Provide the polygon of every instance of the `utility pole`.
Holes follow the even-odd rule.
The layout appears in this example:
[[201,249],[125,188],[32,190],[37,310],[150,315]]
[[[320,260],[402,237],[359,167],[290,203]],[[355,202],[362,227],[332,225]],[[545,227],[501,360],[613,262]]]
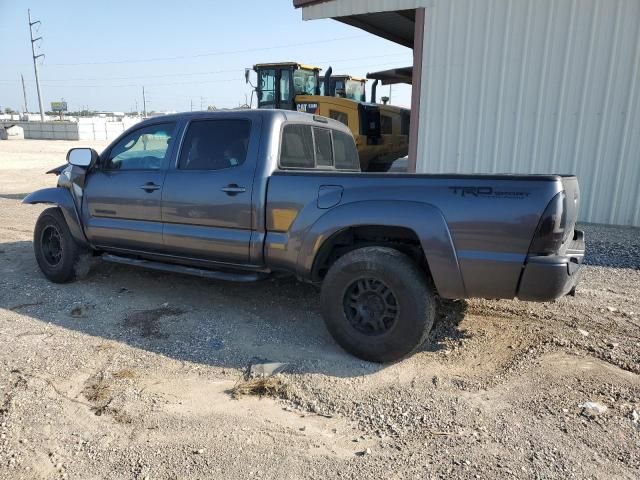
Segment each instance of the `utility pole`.
[[35,43],[43,39],[41,36],[34,39],[33,34],[33,26],[37,24],[42,24],[39,20],[32,22],[30,14],[30,9],[28,9],[28,17],[29,21],[30,35],[35,76],[39,104],[41,120],[43,122],[45,121],[44,114],[44,110],[40,87],[38,71],[37,60],[40,57],[44,57],[44,54],[40,54],[36,55],[35,50]]
[[193,99],[191,99],[190,102],[190,111],[193,111]]
[[145,119],[147,116],[146,104],[145,89],[143,85],[142,89],[143,103],[143,115]]
[[203,108],[204,102],[204,97],[201,96],[200,99],[200,109],[201,111],[205,108]]
[[24,113],[27,114],[28,114],[28,105],[27,100],[26,89],[25,84],[24,77],[21,73],[22,89],[23,89],[24,105]]

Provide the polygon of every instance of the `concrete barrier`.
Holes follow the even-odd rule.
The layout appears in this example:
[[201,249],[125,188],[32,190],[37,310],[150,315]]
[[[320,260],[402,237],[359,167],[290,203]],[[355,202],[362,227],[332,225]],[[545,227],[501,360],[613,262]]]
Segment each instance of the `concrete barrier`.
[[78,123],[72,122],[11,122],[10,124],[20,126],[24,131],[24,139],[70,140],[112,140],[138,121],[138,119],[133,121],[120,122],[95,121],[91,122],[82,121]]

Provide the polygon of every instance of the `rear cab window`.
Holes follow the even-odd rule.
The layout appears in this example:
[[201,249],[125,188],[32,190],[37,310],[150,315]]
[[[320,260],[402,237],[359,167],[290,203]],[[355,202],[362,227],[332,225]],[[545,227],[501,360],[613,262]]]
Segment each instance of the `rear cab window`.
[[360,171],[359,159],[354,140],[351,136],[338,130],[306,124],[288,124],[283,127],[279,165],[281,170],[299,169]]

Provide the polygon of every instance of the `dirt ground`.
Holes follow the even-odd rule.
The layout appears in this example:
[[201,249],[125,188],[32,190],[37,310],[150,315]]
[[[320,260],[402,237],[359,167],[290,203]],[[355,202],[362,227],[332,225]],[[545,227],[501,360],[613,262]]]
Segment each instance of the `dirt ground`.
[[[317,289],[290,279],[267,280],[250,285],[230,284],[97,262],[85,279],[66,285],[51,284],[40,274],[32,252],[32,229],[42,206],[21,205],[20,198],[35,189],[55,185],[55,177],[41,173],[64,162],[66,150],[76,142],[0,141],[0,479],[108,479],[383,478],[559,478],[636,479],[640,468],[640,229],[585,225],[589,257],[577,295],[546,304],[483,300],[443,302],[438,321],[424,349],[410,358],[387,366],[360,361],[340,350],[327,333],[320,316]],[[247,396],[235,399],[229,393],[249,364],[266,360],[289,363],[278,398]],[[580,406],[593,401],[607,408],[599,413]]]

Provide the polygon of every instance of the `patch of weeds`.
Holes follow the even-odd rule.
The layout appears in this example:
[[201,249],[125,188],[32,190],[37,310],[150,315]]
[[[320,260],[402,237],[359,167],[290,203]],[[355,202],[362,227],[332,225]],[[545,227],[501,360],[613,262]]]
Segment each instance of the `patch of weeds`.
[[84,395],[89,401],[97,403],[101,403],[105,401],[110,397],[112,392],[109,384],[102,378],[101,378],[96,382],[88,385],[84,388],[83,393]]
[[236,400],[245,395],[256,395],[260,397],[266,396],[273,397],[281,397],[286,395],[288,389],[287,385],[283,382],[282,378],[278,376],[271,376],[273,377],[244,379],[239,380],[230,391],[231,396]]

